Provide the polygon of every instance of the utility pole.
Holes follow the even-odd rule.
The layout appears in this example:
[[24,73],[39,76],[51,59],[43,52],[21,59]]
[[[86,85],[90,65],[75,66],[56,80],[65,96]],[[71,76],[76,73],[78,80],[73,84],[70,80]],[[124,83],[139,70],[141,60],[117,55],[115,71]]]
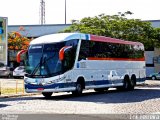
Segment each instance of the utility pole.
[[65,25],[66,23],[66,0],[65,1]]
[[40,2],[40,23],[41,25],[45,24],[45,2],[46,1],[42,0]]

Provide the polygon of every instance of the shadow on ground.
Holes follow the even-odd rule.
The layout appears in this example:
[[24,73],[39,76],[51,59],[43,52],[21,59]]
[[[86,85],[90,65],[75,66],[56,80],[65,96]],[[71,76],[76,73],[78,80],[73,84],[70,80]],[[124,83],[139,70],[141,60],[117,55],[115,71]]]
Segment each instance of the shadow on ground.
[[153,99],[160,98],[160,88],[153,88],[155,89],[147,88],[139,88],[132,91],[123,91],[113,90],[109,90],[106,92],[102,93],[90,91],[84,91],[86,92],[81,95],[83,96],[80,96],[76,97],[71,94],[65,93],[67,94],[60,94],[54,93],[52,97],[48,99],[44,98],[42,95],[36,96],[21,97],[15,98],[6,98],[0,99],[0,102],[14,101],[18,101],[20,103],[25,101],[34,100],[44,100],[49,102],[50,101],[70,101],[87,102],[91,102],[104,104],[117,103],[126,103],[141,102],[147,100]]
[[10,105],[4,104],[0,104],[0,108],[6,107]]
[[[57,100],[70,101],[87,102],[92,102],[105,104],[114,103],[126,103],[139,102],[152,99],[160,98],[160,89],[136,89],[132,91],[126,91],[110,90],[108,91],[103,93],[95,92],[88,92],[81,94],[83,95],[78,97],[72,96],[71,94],[65,95],[55,96],[53,95],[50,99],[46,99],[49,100]],[[41,99],[46,100],[45,98],[38,98]]]

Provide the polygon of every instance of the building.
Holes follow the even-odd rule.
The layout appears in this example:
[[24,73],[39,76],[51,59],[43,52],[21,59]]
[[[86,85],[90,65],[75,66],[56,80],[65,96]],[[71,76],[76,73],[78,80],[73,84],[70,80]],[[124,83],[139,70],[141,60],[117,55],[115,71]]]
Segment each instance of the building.
[[[17,31],[24,36],[31,38],[35,38],[40,36],[50,34],[57,33],[63,30],[71,25],[72,24],[46,24],[42,25],[12,25],[8,26],[8,32]],[[160,49],[157,48],[153,48],[153,50],[145,51],[146,65],[146,73],[147,77],[148,77],[150,73],[156,72],[160,71]],[[151,22],[152,26],[156,28],[160,28],[160,20],[148,20],[148,22]]]
[[152,26],[156,28],[160,28],[160,20],[147,20],[147,22],[150,22]]
[[50,34],[58,33],[59,32],[70,26],[72,24],[45,24],[43,25],[9,25],[8,28],[8,32],[12,32],[15,31],[19,32],[22,36],[25,36],[30,38],[34,38],[45,35]]
[[[153,48],[153,50],[151,50],[145,51],[146,66],[146,74],[148,78],[149,76],[149,74],[155,72],[159,72],[160,70],[160,48]],[[148,20],[148,22],[151,22],[152,26],[156,28],[160,28],[160,20]]]

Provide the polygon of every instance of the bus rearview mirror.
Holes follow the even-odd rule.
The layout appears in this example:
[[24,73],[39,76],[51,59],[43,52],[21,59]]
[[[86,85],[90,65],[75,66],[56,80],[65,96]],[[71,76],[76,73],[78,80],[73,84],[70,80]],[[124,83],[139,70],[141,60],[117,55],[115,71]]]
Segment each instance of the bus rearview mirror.
[[73,47],[71,46],[65,46],[61,48],[59,52],[59,60],[63,61],[64,60],[65,52]]
[[22,50],[18,52],[16,58],[18,63],[20,63],[21,59],[20,56],[21,58],[21,54],[23,54],[27,52],[27,50]]

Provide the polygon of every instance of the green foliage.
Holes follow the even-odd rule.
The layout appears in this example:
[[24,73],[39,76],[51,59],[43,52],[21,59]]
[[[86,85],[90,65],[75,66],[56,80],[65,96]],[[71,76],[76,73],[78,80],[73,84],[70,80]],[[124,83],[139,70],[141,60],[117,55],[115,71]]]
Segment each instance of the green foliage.
[[152,27],[150,22],[140,21],[142,20],[136,19],[128,19],[127,20],[126,15],[130,15],[133,14],[132,12],[128,11],[124,13],[120,13],[119,11],[118,15],[111,15],[113,16],[103,14],[93,17],[88,17],[84,18],[79,22],[73,22],[73,23],[70,27],[63,31],[61,32],[77,32],[86,33],[104,36],[110,37],[127,40],[133,41],[137,41],[142,42],[145,46],[146,50],[147,49],[155,47],[159,47],[160,45],[159,40],[160,42],[160,28],[154,28]]

